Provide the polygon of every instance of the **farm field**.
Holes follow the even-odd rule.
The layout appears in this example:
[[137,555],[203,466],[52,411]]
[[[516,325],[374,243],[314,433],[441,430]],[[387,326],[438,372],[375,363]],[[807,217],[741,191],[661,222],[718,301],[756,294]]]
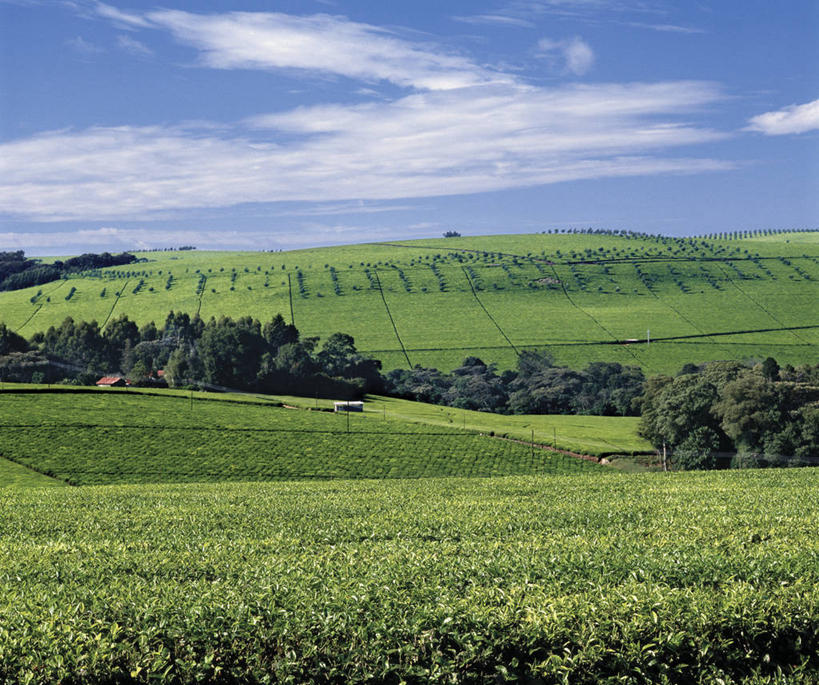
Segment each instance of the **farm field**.
[[0,678],[4,682],[112,681],[237,682],[503,682],[518,678],[529,682],[814,683],[819,677],[819,539],[816,535],[818,473],[814,468],[794,470],[624,475],[608,471],[571,476],[533,476],[498,478],[126,486],[8,490],[0,500]]
[[458,238],[320,248],[287,252],[141,252],[142,263],[100,270],[31,289],[0,293],[0,320],[25,337],[59,324],[66,316],[103,323],[123,313],[142,324],[154,319],[160,325],[171,308],[203,316],[252,316],[266,321],[279,312],[305,335],[325,338],[339,330],[354,335],[358,349],[384,361],[384,370],[418,364],[451,370],[470,354],[511,369],[521,348],[550,351],[557,362],[579,368],[597,359],[639,365],[648,373],[675,373],[684,363],[723,359],[762,359],[773,355],[781,364],[814,362],[819,339],[816,305],[819,296],[819,233],[787,233],[739,239],[695,239],[579,234],[540,234]]
[[66,486],[66,482],[53,478],[49,477],[0,456],[0,489],[9,488],[54,487],[62,487]]
[[11,391],[0,393],[0,456],[22,466],[73,485],[136,483],[365,478],[412,478],[436,476],[489,476],[523,474],[551,474],[603,469],[597,464],[554,452],[480,434],[460,427],[432,426],[378,413],[344,415],[284,408],[271,403],[237,402],[158,393],[112,392],[107,390],[87,392],[25,393]]

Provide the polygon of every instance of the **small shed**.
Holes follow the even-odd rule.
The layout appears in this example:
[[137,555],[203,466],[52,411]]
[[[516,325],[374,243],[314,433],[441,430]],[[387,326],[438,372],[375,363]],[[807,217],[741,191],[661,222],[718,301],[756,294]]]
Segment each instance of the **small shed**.
[[106,377],[102,377],[96,382],[96,386],[101,387],[125,387],[131,384],[127,380],[120,376],[110,376]]
[[363,401],[334,401],[334,412],[363,412]]

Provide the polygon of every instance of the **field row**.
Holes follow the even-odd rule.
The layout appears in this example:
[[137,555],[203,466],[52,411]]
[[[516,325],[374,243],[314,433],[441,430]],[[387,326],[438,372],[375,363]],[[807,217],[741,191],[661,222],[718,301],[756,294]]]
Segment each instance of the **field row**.
[[6,682],[141,681],[308,682],[321,675],[325,682],[525,682],[814,683],[819,676],[819,545],[815,531],[819,471],[803,469],[754,472],[448,479],[414,481],[140,486],[17,491],[0,498],[0,679]]
[[364,478],[412,478],[438,476],[483,476],[572,473],[599,468],[595,463],[448,425],[431,425],[387,416],[376,411],[356,416],[215,401],[188,402],[186,398],[145,396],[135,393],[103,392],[86,394],[0,394],[0,456],[38,472],[75,485],[127,483]]

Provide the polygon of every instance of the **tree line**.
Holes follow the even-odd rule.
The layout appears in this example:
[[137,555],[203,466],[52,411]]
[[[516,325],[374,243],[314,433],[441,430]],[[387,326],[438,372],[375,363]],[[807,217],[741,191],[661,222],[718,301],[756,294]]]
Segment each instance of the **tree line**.
[[781,367],[770,357],[763,362],[752,366],[734,361],[716,362],[698,366],[687,364],[675,378],[662,375],[647,379],[643,393],[638,401],[641,417],[639,432],[658,449],[668,454],[674,467],[684,469],[706,469],[730,466],[794,465],[819,463],[819,364]]
[[43,284],[57,280],[69,274],[94,269],[129,264],[138,260],[134,255],[127,253],[115,255],[106,252],[99,254],[88,253],[62,261],[58,260],[48,264],[43,264],[37,259],[26,258],[23,250],[0,252],[0,291],[16,290]]
[[27,341],[0,323],[0,378],[7,380],[93,384],[103,375],[124,375],[136,384],[157,384],[157,371],[163,370],[162,381],[174,387],[209,387],[269,393],[318,395],[345,398],[358,397],[365,393],[382,391],[381,362],[358,353],[352,336],[341,333],[330,335],[319,348],[317,337],[302,337],[296,327],[286,323],[280,314],[265,323],[249,317],[234,319],[225,316],[205,321],[182,312],[170,312],[161,328],[152,322],[139,327],[125,315],[112,320],[101,330],[96,321],[74,321],[70,316],[59,326],[37,334]]

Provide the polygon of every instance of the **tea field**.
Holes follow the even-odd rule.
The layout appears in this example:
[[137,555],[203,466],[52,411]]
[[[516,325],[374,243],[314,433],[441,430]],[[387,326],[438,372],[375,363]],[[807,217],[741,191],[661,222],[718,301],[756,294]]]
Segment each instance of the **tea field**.
[[382,360],[386,369],[417,364],[450,370],[471,354],[510,369],[520,348],[548,350],[558,362],[578,368],[595,359],[641,365],[647,373],[676,372],[684,363],[721,359],[762,359],[773,355],[781,364],[814,362],[819,341],[819,233],[785,233],[737,238],[680,239],[630,235],[544,234],[457,238],[319,248],[287,252],[139,252],[144,262],[86,273],[30,289],[0,293],[0,320],[25,337],[59,324],[66,316],[103,323],[122,313],[141,323],[162,322],[170,309],[209,316],[253,316],[265,321],[280,312],[306,335],[326,337],[339,330],[354,335],[358,348]]
[[11,390],[0,394],[0,456],[28,469],[76,485],[135,483],[361,478],[412,478],[436,476],[495,476],[499,475],[573,473],[604,468],[593,463],[552,451],[484,435],[458,426],[436,426],[404,420],[381,412],[345,415],[280,407],[271,402],[194,397],[175,392],[146,394],[114,391],[22,393]]
[[0,681],[28,683],[79,682],[341,682],[742,683],[815,683],[819,677],[819,504],[819,470],[794,470],[624,475],[614,472],[496,478],[124,486],[7,490],[0,499]]

